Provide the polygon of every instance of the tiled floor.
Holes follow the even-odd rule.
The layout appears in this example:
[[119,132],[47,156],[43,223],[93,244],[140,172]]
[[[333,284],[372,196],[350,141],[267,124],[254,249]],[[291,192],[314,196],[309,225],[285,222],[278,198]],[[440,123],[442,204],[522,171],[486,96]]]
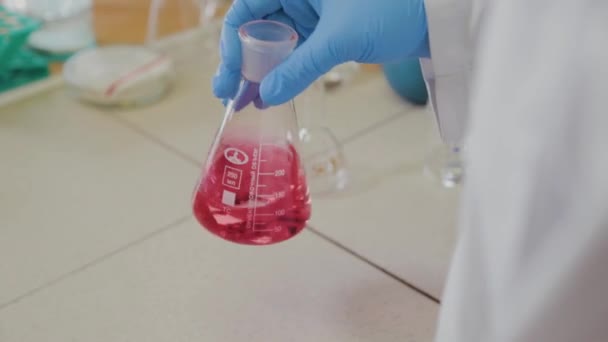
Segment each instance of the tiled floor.
[[179,56],[179,75],[175,91],[162,102],[151,107],[121,111],[104,111],[74,102],[59,88],[0,109],[0,300],[0,342],[64,341],[432,341],[438,305],[434,299],[440,294],[454,238],[454,221],[457,192],[444,190],[422,174],[423,158],[434,138],[432,119],[425,110],[412,108],[394,97],[379,74],[363,73],[351,84],[332,92],[328,100],[329,124],[344,143],[353,178],[351,189],[339,195],[314,199],[313,228],[285,244],[262,248],[250,248],[229,244],[202,231],[190,217],[189,200],[201,163],[221,116],[222,106],[210,96],[209,80],[214,71],[214,57],[201,51]]

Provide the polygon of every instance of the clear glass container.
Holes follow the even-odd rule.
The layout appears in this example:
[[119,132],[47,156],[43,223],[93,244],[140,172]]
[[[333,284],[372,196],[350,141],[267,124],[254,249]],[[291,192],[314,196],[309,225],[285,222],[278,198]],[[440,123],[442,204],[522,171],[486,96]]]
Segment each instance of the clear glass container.
[[461,110],[451,111],[444,109],[439,111],[435,110],[434,115],[440,137],[440,142],[434,146],[426,158],[425,171],[447,188],[452,188],[464,183],[466,172],[463,160],[463,154],[465,150],[464,142],[468,118],[466,110]]
[[435,147],[427,157],[425,168],[427,173],[440,182],[445,188],[452,188],[461,184],[464,180],[464,167],[462,159],[462,153],[463,149],[461,144],[442,144]]
[[[218,48],[222,22],[222,17],[226,13],[232,2],[229,0],[178,0],[172,3],[167,0],[152,0],[150,7],[148,19],[148,26],[146,36],[146,44],[152,45],[162,38],[164,31],[182,31],[192,29],[198,29],[204,31],[205,39],[202,43],[206,49],[211,49],[215,50]],[[170,30],[167,27],[168,17],[174,17],[177,16],[179,28]],[[175,19],[170,22],[176,22]]]
[[349,175],[343,147],[332,131],[327,125],[326,94],[325,84],[321,79],[315,82],[296,99],[299,124],[301,128],[300,133],[302,158],[305,166],[311,193],[314,196],[329,194],[345,189],[349,180]]

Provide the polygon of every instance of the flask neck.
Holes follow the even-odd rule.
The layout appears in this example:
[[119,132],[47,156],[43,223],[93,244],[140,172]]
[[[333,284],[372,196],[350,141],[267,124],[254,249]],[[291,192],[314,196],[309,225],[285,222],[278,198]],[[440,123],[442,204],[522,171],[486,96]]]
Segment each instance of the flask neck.
[[259,94],[259,88],[260,84],[258,82],[254,82],[244,79],[241,83],[237,95],[234,100],[234,109],[237,113],[250,104],[253,103],[257,109],[261,109],[262,110],[267,108],[267,106],[263,104]]
[[241,41],[242,53],[242,76],[248,81],[256,83],[260,83],[264,77],[289,56],[297,44],[298,36],[296,32],[289,26],[279,22],[268,20],[257,20],[246,23],[239,28],[239,36]]

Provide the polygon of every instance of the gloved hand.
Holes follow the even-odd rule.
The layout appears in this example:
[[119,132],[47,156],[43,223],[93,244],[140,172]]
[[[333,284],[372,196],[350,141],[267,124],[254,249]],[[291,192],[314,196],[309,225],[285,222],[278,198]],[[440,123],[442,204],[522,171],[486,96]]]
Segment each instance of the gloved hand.
[[226,15],[222,32],[221,45],[222,62],[213,81],[214,94],[220,98],[231,98],[235,96],[240,78],[241,52],[238,29],[241,25],[249,21],[259,19],[268,19],[277,20],[290,25],[297,31],[300,37],[299,45],[290,57],[263,79],[260,88],[260,96],[266,105],[277,105],[292,99],[304,90],[314,81],[337,65],[349,61],[368,63],[383,63],[413,57],[428,57],[429,53],[426,17],[423,0],[236,0]]

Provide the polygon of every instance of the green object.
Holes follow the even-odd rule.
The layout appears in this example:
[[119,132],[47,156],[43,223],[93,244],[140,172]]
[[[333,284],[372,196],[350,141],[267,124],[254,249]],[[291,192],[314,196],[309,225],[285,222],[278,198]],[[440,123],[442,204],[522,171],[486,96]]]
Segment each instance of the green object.
[[0,92],[49,76],[48,62],[45,58],[37,54],[25,46],[29,35],[40,27],[41,23],[36,20],[18,13],[13,12],[0,5]]
[[25,43],[30,34],[40,27],[40,23],[32,18],[7,10],[5,7],[0,5],[0,72],[3,72],[10,68],[12,60]]
[[0,73],[0,92],[6,91],[25,84],[45,78],[49,75],[48,62],[45,58],[26,48],[20,50],[14,55],[12,60],[8,63],[9,67]]
[[428,101],[428,95],[426,86],[418,59],[409,59],[401,62],[383,65],[383,70],[386,78],[389,84],[394,91],[403,98],[408,101],[418,105],[425,105]]

